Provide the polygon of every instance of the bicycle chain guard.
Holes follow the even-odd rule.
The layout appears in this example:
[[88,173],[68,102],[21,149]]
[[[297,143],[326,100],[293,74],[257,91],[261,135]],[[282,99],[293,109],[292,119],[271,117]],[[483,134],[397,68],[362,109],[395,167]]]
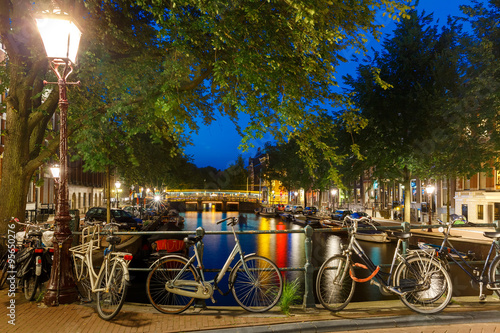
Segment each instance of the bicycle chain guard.
[[378,267],[373,271],[371,275],[365,278],[357,278],[354,274],[353,267],[363,268],[364,269],[368,269],[364,264],[358,263],[353,263],[350,268],[349,271],[350,277],[356,282],[361,283],[369,281],[379,272],[380,268],[380,266],[376,266]]

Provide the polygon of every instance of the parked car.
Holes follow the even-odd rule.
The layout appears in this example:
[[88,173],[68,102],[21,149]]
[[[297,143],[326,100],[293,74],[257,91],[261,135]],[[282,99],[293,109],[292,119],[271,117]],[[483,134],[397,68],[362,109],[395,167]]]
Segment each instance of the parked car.
[[[372,217],[365,212],[361,212],[357,211],[358,212],[354,212],[351,214],[349,216],[354,219],[362,219],[362,218],[366,219],[370,222],[373,222]],[[378,226],[378,223],[377,224]]]
[[345,217],[352,214],[353,212],[353,211],[346,209],[337,209],[332,215],[332,219],[335,220],[341,221],[344,220]]
[[285,210],[285,205],[283,204],[276,204],[275,207],[277,211],[282,212]]
[[292,212],[293,213],[299,213],[303,212],[303,207],[299,205],[295,205],[294,207],[293,205]]
[[306,207],[303,211],[303,215],[315,215],[317,212],[318,211],[317,207],[313,206],[308,206],[310,207]]
[[[140,229],[142,226],[142,220],[134,217],[123,209],[118,209],[112,208],[110,212],[111,214],[111,221],[120,224],[119,228],[127,230],[134,229]],[[107,209],[104,207],[91,207],[85,215],[85,221],[96,221],[107,222]]]

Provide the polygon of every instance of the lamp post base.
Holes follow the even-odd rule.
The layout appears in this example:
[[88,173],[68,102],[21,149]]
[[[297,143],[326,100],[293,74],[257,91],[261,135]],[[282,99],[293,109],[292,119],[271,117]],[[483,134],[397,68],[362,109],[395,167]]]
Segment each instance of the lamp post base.
[[68,222],[72,218],[69,216],[60,216],[56,217],[56,230],[54,233],[54,257],[51,271],[51,275],[47,285],[47,291],[44,297],[44,303],[48,306],[57,306],[60,304],[69,304],[78,300],[78,291],[74,279],[71,260],[71,256],[69,251],[72,241],[72,234],[68,226]]

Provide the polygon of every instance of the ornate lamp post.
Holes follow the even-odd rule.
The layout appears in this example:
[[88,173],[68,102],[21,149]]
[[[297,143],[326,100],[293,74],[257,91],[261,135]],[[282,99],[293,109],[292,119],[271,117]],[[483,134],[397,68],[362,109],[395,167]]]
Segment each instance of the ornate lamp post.
[[51,67],[58,80],[57,84],[59,89],[60,129],[60,171],[57,210],[55,221],[54,243],[54,257],[50,279],[47,286],[47,291],[44,298],[44,303],[49,306],[57,306],[61,304],[68,304],[77,300],[78,295],[71,266],[71,258],[69,252],[69,248],[72,242],[72,234],[68,224],[71,219],[69,212],[67,158],[67,117],[68,103],[66,93],[66,84],[79,84],[65,81],[73,70],[81,35],[80,31],[68,14],[61,12],[59,8],[54,8],[51,12],[43,13],[43,17],[35,18],[48,57],[51,61]]

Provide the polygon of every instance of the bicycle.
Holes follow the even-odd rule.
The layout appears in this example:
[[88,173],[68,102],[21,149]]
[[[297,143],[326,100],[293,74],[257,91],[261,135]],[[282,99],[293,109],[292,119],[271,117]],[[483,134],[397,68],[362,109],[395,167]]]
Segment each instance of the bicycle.
[[130,253],[120,252],[115,252],[116,245],[120,243],[121,237],[113,235],[118,224],[111,223],[105,226],[107,234],[106,241],[110,244],[104,251],[104,257],[98,273],[94,270],[93,263],[93,252],[100,250],[100,239],[99,235],[101,230],[100,224],[91,225],[84,228],[81,236],[82,244],[69,248],[73,255],[74,270],[77,287],[83,301],[92,301],[94,292],[96,295],[97,311],[100,318],[106,320],[110,320],[116,316],[123,306],[129,283],[129,274],[128,267],[133,257]]
[[[459,267],[469,276],[473,285],[479,285],[479,300],[482,301],[486,299],[484,292],[484,287],[495,292],[500,298],[500,245],[496,242],[500,240],[500,232],[483,232],[484,236],[493,240],[490,247],[487,257],[481,270],[472,266],[467,261],[468,254],[457,251],[449,240],[449,237],[452,226],[458,223],[463,223],[465,217],[458,215],[453,217],[451,222],[445,224],[444,222],[438,219],[439,223],[446,226],[438,229],[443,233],[444,237],[442,244],[437,249],[427,244],[418,244],[422,247],[431,247],[435,249],[438,256],[443,262],[449,271],[449,260],[453,261]],[[496,251],[492,260],[493,251]],[[467,224],[474,225],[468,221]]]
[[[235,244],[223,267],[213,280],[205,281],[204,267],[196,244],[202,246],[203,234],[198,236],[189,236],[184,239],[186,246],[194,248],[194,255],[189,258],[180,255],[170,254],[159,259],[151,265],[146,284],[147,294],[152,305],[160,312],[170,314],[182,313],[193,303],[194,299],[210,299],[215,303],[213,296],[214,291],[218,290],[222,295],[227,295],[231,291],[238,304],[247,311],[254,312],[264,312],[276,305],[280,298],[283,290],[283,278],[276,264],[267,258],[252,254],[244,255],[234,228],[238,223],[238,218],[230,217],[216,222],[220,224],[227,221],[227,225],[231,227],[235,240]],[[224,293],[219,288],[218,284],[230,268],[231,264],[239,253],[239,260],[230,271],[228,282],[228,291]],[[196,259],[198,267],[193,266]]]
[[[25,229],[22,241],[22,246],[25,253],[20,252],[16,264],[18,267],[17,277],[19,278],[19,283],[23,288],[23,292],[27,300],[31,301],[37,298],[42,292],[44,282],[49,280],[52,263],[53,248],[46,246],[42,240],[48,231],[51,239],[54,233],[49,229],[33,223],[24,223],[16,221],[17,224],[25,226]],[[23,262],[20,258],[20,256],[26,259]]]
[[[382,293],[386,295],[395,294],[401,297],[402,302],[413,311],[424,314],[431,314],[440,312],[448,305],[452,296],[452,283],[448,273],[438,260],[432,257],[432,251],[420,250],[409,250],[406,256],[401,252],[401,243],[412,236],[410,232],[393,232],[394,236],[398,238],[397,245],[393,257],[389,272],[384,272],[366,255],[361,246],[355,238],[358,226],[358,220],[353,219],[351,224],[347,226],[348,232],[348,243],[346,247],[342,247],[342,253],[332,256],[323,263],[318,272],[316,283],[316,291],[319,300],[324,307],[332,311],[340,311],[348,305],[353,296],[356,282],[368,282],[377,285]],[[362,268],[368,270],[370,275],[365,278],[356,278],[354,268]],[[357,255],[362,263],[354,261],[353,255]]]

